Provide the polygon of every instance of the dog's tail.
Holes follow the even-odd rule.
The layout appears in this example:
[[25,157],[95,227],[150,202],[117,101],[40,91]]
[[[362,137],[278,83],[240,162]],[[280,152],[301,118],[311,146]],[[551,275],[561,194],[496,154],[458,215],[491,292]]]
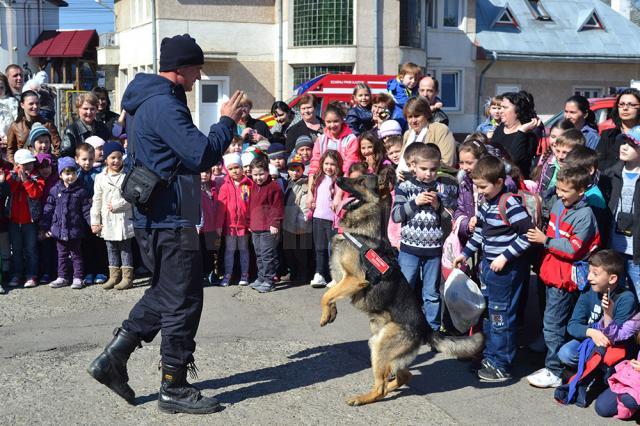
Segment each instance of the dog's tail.
[[452,356],[463,359],[472,358],[482,350],[484,346],[484,335],[481,333],[476,333],[470,336],[446,336],[439,332],[433,332],[428,335],[426,339],[426,343],[429,343],[433,350]]

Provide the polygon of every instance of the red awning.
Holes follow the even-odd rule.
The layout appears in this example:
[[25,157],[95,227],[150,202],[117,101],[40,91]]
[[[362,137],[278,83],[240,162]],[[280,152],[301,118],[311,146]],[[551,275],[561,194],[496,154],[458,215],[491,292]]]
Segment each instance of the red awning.
[[84,56],[86,50],[92,42],[97,46],[98,40],[98,36],[96,30],[74,30],[72,31],[45,31],[41,33],[38,39],[27,54],[32,57],[55,57],[80,58]]

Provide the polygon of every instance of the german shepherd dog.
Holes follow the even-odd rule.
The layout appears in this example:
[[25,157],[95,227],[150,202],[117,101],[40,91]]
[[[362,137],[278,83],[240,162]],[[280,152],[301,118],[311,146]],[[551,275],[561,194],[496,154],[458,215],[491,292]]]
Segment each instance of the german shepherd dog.
[[367,393],[347,399],[347,404],[355,406],[373,403],[383,398],[390,392],[408,383],[412,376],[408,367],[415,358],[421,345],[427,342],[437,351],[461,358],[470,358],[482,350],[484,342],[483,335],[479,333],[464,337],[445,337],[435,332],[427,325],[419,299],[404,277],[395,259],[396,255],[386,237],[382,237],[380,195],[377,176],[367,175],[351,179],[339,177],[336,184],[354,198],[344,206],[346,212],[341,222],[344,234],[354,238],[364,246],[366,250],[371,249],[390,267],[384,275],[372,268],[363,251],[344,236],[338,235],[332,239],[331,272],[336,284],[325,293],[321,299],[322,315],[319,325],[323,326],[334,321],[337,314],[336,301],[350,296],[352,305],[368,314],[372,335],[369,340],[374,381],[373,389]]

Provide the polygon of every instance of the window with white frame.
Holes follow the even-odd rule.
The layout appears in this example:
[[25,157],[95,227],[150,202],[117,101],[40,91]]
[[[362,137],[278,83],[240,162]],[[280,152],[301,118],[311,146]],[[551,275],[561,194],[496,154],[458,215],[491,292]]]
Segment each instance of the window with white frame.
[[461,98],[462,72],[457,70],[445,70],[440,72],[440,83],[439,87],[440,97],[444,105],[443,109],[448,110],[461,110]]
[[293,0],[293,46],[300,46],[352,45],[354,41],[354,9],[353,0]]
[[131,22],[132,26],[141,24],[149,22],[151,18],[151,0],[132,0],[130,4],[131,6]]
[[429,28],[438,28],[437,21],[437,6],[438,0],[426,0],[426,26]]
[[574,95],[579,95],[583,96],[587,98],[598,98],[603,96],[604,90],[602,87],[574,87]]
[[459,27],[461,20],[461,4],[460,0],[443,0],[443,27],[454,28]]

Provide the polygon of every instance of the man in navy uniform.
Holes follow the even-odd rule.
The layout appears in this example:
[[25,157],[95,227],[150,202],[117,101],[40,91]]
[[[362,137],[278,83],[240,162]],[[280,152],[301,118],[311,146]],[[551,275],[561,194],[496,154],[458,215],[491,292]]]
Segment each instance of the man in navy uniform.
[[185,93],[192,90],[194,84],[199,78],[204,59],[203,52],[194,39],[186,34],[162,39],[159,75],[138,73],[124,93],[122,106],[128,114],[127,127],[136,163],[144,166],[162,178],[164,182],[155,191],[149,208],[142,212],[136,208],[134,212],[135,235],[145,263],[152,272],[151,286],[131,311],[127,320],[113,332],[115,337],[89,367],[88,373],[130,403],[134,402],[135,394],[129,385],[126,365],[130,355],[141,342],[151,342],[161,330],[162,380],[157,405],[162,411],[201,414],[212,413],[223,409],[216,399],[202,396],[199,390],[186,381],[187,372],[195,373],[194,359],[195,339],[203,306],[202,262],[195,225],[200,221],[200,173],[218,163],[236,131],[236,122],[242,114],[239,103],[243,93],[238,90],[221,108],[221,120],[210,128],[208,135],[201,133],[193,124]]

